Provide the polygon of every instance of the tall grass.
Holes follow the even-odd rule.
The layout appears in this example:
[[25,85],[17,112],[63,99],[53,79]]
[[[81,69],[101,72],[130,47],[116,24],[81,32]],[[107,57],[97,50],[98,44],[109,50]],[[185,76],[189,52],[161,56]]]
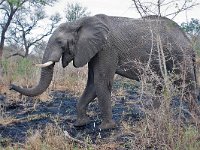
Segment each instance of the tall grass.
[[87,79],[87,66],[81,68],[77,68],[75,69],[70,63],[66,68],[62,68],[61,65],[62,64],[58,64],[60,63],[56,64],[54,71],[53,85],[52,85],[54,89],[67,91],[71,91],[75,96],[80,96],[82,93],[85,87]]
[[[14,59],[4,60],[1,62],[3,69],[3,76],[0,80],[0,86],[1,84],[0,92],[2,93],[6,93],[14,98],[18,95],[16,92],[9,91],[9,84],[12,83],[25,87],[32,87],[36,85],[39,80],[40,74],[40,68],[39,68],[34,65],[35,61],[31,59],[27,58],[21,58],[19,59]],[[78,69],[73,69],[71,63],[67,68],[63,69],[59,63],[54,67],[54,74],[52,82],[50,86],[46,92],[39,96],[40,99],[49,99],[49,95],[52,90],[57,90],[70,91],[74,94],[78,96],[81,94],[84,88],[87,78],[86,73],[87,75],[87,69],[86,67]]]
[[5,59],[7,60],[2,60],[1,65],[2,63],[3,70],[3,74],[4,82],[8,82],[6,83],[13,82],[18,82],[22,84],[29,84],[37,79],[38,73],[39,70],[35,67],[34,68],[33,62],[32,60],[25,58],[22,59],[12,60]]
[[[142,122],[138,122],[133,128],[129,127],[130,132],[138,131],[136,135],[135,139],[132,143],[132,149],[151,149],[184,150],[198,150],[200,147],[200,125],[198,113],[196,115],[194,112],[199,110],[199,107],[194,107],[190,110],[188,110],[190,117],[184,117],[183,110],[184,112],[184,107],[183,103],[188,103],[189,106],[192,101],[189,97],[185,97],[187,92],[186,89],[187,85],[184,81],[178,86],[174,86],[173,83],[179,79],[185,79],[186,68],[182,68],[183,70],[182,74],[177,75],[173,73],[169,73],[166,66],[166,57],[162,48],[161,40],[158,33],[155,38],[151,38],[157,40],[157,44],[160,66],[161,73],[161,77],[155,74],[151,69],[147,63],[145,66],[138,61],[138,68],[142,73],[140,77],[141,86],[140,95],[140,101],[143,106],[145,114],[145,118]],[[143,99],[144,96],[152,100],[151,104],[151,108],[145,108],[145,102]],[[172,101],[176,98],[178,98],[180,104],[176,106],[176,109],[172,108]],[[162,90],[159,90],[159,94],[157,94],[157,88],[162,84]]]

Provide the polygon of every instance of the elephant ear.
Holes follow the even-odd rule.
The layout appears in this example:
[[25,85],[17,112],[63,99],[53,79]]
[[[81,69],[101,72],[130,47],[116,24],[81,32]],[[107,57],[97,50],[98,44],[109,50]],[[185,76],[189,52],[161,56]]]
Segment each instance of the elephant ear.
[[100,20],[96,17],[86,17],[88,18],[83,18],[80,24],[81,24],[77,32],[78,32],[78,37],[76,43],[75,51],[74,64],[75,67],[81,67],[88,63],[92,57],[93,57],[101,50],[103,46],[106,42],[109,30],[107,26]]

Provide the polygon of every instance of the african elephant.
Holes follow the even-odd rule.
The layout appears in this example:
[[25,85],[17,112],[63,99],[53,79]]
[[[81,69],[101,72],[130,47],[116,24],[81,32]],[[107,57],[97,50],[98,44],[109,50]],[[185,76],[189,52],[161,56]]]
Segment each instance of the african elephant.
[[[114,128],[116,125],[112,119],[111,96],[111,91],[115,73],[125,77],[139,81],[142,71],[137,68],[136,62],[140,62],[145,66],[149,65],[152,70],[159,75],[162,76],[162,70],[159,64],[164,62],[167,70],[179,74],[183,73],[186,68],[186,75],[184,81],[189,85],[188,87],[195,98],[196,92],[195,55],[190,42],[186,36],[177,24],[171,20],[164,17],[154,16],[150,16],[139,19],[135,19],[102,15],[97,15],[90,17],[85,17],[73,22],[62,23],[53,33],[49,40],[43,57],[42,64],[37,65],[42,67],[40,80],[37,86],[30,88],[24,88],[11,84],[11,89],[28,96],[35,96],[44,92],[48,87],[52,80],[54,64],[62,58],[62,66],[66,67],[72,60],[74,67],[82,67],[88,63],[88,78],[86,87],[77,105],[77,120],[74,126],[82,126],[89,123],[89,118],[86,114],[87,107],[90,102],[97,97],[102,116],[102,122],[100,126],[101,129],[105,129]],[[161,56],[165,56],[165,61],[159,61]]]

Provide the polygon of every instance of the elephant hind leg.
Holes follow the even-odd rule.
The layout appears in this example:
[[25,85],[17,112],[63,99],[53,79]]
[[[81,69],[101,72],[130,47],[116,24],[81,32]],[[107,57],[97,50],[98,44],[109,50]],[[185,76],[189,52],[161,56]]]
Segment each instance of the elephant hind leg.
[[78,102],[77,107],[77,119],[74,125],[78,127],[83,126],[89,123],[90,121],[90,120],[86,113],[87,108],[89,103],[96,98],[96,93],[94,85],[94,75],[92,67],[91,67],[89,63],[88,70],[88,79],[86,87],[83,93]]

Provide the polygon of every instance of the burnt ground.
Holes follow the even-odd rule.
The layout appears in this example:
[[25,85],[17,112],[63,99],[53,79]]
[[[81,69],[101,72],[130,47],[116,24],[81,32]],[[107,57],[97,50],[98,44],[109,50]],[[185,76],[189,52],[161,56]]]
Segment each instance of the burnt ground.
[[[133,125],[144,118],[146,114],[142,111],[142,107],[150,108],[151,106],[149,102],[148,97],[143,97],[144,102],[145,106],[140,104],[140,95],[138,92],[138,87],[134,85],[127,83],[129,84],[123,84],[123,89],[127,89],[123,96],[116,96],[116,95],[112,97],[113,105],[113,118],[117,124],[117,128],[112,130],[102,131],[99,130],[98,127],[101,121],[100,119],[101,117],[100,112],[97,101],[92,102],[89,106],[88,113],[91,118],[91,123],[84,127],[79,128],[75,128],[73,124],[76,118],[76,105],[78,97],[73,96],[72,92],[56,91],[51,92],[52,100],[45,102],[38,101],[37,103],[30,98],[26,98],[26,100],[18,102],[14,101],[9,101],[4,104],[3,111],[3,116],[8,116],[15,119],[11,123],[5,124],[0,124],[0,144],[5,147],[7,143],[24,143],[28,135],[28,131],[40,129],[44,129],[46,125],[51,124],[61,127],[65,131],[66,131],[73,137],[80,140],[85,140],[86,137],[90,137],[92,143],[97,144],[98,139],[114,142],[119,142],[127,146],[131,139],[134,139],[134,134],[128,133],[123,133],[122,128],[122,122],[125,122],[130,125]],[[171,107],[174,108],[178,107],[180,103],[178,99],[172,101]],[[115,83],[114,86],[114,91],[120,88],[121,84]],[[184,116],[189,117],[189,115],[187,111],[183,112]],[[188,105],[184,103],[184,108],[188,111]]]

